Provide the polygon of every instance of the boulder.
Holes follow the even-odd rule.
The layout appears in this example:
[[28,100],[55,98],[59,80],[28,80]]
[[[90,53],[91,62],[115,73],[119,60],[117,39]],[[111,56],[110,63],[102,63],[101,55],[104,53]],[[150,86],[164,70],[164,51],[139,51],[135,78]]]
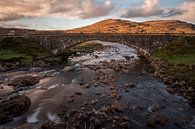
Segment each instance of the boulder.
[[0,112],[0,124],[2,124],[8,122],[12,120],[13,119],[2,112]]
[[168,87],[166,89],[169,93],[173,94],[177,92],[177,89],[176,88]]
[[55,129],[55,123],[51,121],[47,121],[45,122],[41,125],[41,129]]
[[98,55],[94,55],[95,59],[96,58],[100,57]]
[[195,70],[195,64],[192,64],[191,66],[192,70]]
[[157,125],[160,124],[158,125],[165,126],[166,125],[169,120],[169,119],[164,116],[155,115],[151,115],[148,120],[148,126],[153,128]]
[[37,77],[29,76],[22,76],[24,77],[19,77],[12,80],[11,79],[11,83],[10,81],[8,85],[10,86],[19,87],[21,87],[32,86],[40,82],[38,81],[41,80]]
[[79,92],[75,92],[76,95],[82,95],[82,93],[78,91]]
[[135,84],[133,83],[125,83],[125,87],[128,88],[134,88],[135,86]]
[[28,110],[31,104],[31,100],[26,96],[17,96],[15,97],[10,98],[7,100],[1,101],[0,104],[0,124],[2,124],[12,119],[11,118],[11,117],[16,116],[18,116],[22,114]]
[[118,112],[122,112],[126,109],[126,105],[123,104],[118,102],[114,102],[111,106],[111,109],[117,111]]
[[119,125],[124,129],[128,129],[129,127],[129,122],[123,122]]
[[0,84],[0,97],[4,97],[13,93],[13,91],[14,91],[12,87],[2,84]]

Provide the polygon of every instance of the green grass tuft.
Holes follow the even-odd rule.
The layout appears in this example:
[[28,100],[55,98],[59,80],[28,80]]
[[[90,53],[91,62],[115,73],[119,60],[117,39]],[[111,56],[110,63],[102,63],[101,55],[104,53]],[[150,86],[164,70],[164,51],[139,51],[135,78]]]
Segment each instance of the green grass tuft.
[[162,59],[169,61],[169,62],[174,64],[178,64],[182,63],[183,64],[190,65],[195,64],[195,41],[192,39],[179,38],[169,44],[163,48],[157,51],[153,54],[154,56],[159,58]]
[[183,80],[188,79],[186,80],[191,80],[192,85],[195,85],[195,72],[194,68],[195,62],[195,38],[193,37],[189,38],[189,37],[187,38],[179,38],[175,40],[166,46],[153,53],[153,56],[167,61],[172,64],[170,67],[163,69],[164,74],[169,75],[171,75],[175,77],[179,80]]

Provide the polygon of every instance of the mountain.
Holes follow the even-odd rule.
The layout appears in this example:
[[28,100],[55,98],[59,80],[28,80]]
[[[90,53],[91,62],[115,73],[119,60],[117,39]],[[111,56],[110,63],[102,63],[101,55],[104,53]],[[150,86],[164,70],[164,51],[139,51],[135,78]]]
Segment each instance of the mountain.
[[70,30],[64,30],[66,31],[58,30],[36,30],[28,29],[8,28],[1,28],[0,26],[0,35],[8,35],[14,31],[16,35],[31,34],[45,34],[47,35],[52,34],[50,35],[69,33],[194,33],[195,35],[195,25],[193,24],[177,20],[162,20],[154,21],[138,22],[134,22],[126,20],[114,19],[108,19],[96,23],[94,24],[83,27]]
[[177,20],[162,20],[156,21],[138,22],[134,22],[126,20],[114,19],[107,19],[88,26],[83,27],[65,31],[67,33],[195,33],[195,25],[181,21]]

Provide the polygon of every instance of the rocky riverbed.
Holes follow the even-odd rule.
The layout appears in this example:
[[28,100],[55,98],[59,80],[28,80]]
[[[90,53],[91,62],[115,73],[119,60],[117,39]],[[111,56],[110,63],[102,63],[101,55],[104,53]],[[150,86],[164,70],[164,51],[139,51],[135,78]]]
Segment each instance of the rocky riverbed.
[[[133,49],[121,44],[96,41],[104,45],[110,46],[106,50],[96,51],[88,54],[70,58],[69,63],[65,65],[58,66],[58,68],[45,69],[39,68],[31,68],[27,70],[4,72],[0,72],[0,80],[1,84],[0,93],[1,97],[0,112],[0,119],[9,118],[8,121],[2,121],[0,128],[5,129],[19,128],[20,129],[103,129],[127,129],[132,128],[136,129],[141,128],[145,129],[154,128],[165,129],[169,128],[174,129],[178,129],[182,128],[187,129],[191,129],[195,128],[195,109],[189,105],[186,99],[181,96],[167,92],[165,84],[161,81],[148,73],[148,64],[141,58],[139,58],[139,54]],[[8,104],[6,103],[13,103],[6,108]],[[11,107],[20,107],[15,109]],[[10,98],[15,97],[14,100]],[[18,113],[17,116],[13,114]]]
[[[151,66],[154,70],[154,72],[153,76],[161,79],[167,86],[167,91],[172,94],[177,93],[180,95],[181,95],[187,99],[192,106],[194,106],[195,104],[195,89],[194,85],[195,83],[193,78],[193,80],[186,76],[187,77],[178,77],[177,73],[176,73],[173,75],[171,75],[168,71],[167,73],[167,69],[174,67],[174,65],[164,60],[162,60],[154,58],[150,58],[149,61]],[[177,67],[181,69],[188,69],[183,73],[192,71],[194,70],[193,66],[189,67],[184,65],[185,64],[179,64],[175,67]]]

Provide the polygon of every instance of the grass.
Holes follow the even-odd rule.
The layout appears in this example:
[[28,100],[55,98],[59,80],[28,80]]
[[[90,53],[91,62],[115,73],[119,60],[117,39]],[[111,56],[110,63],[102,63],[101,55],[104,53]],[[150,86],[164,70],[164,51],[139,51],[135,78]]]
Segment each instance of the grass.
[[195,103],[195,91],[194,93],[195,87],[195,37],[182,37],[184,38],[179,38],[170,43],[166,46],[162,48],[154,53],[153,52],[153,56],[167,61],[168,63],[162,64],[164,65],[159,65],[158,69],[161,75],[162,75],[165,77],[169,77],[174,78],[174,81],[177,82],[186,82],[186,85],[182,85],[176,84],[178,85],[171,84],[171,87],[173,87],[177,89],[179,93],[180,93],[189,100],[190,103],[193,104]]
[[170,57],[169,61],[174,64],[186,64],[191,65],[189,64],[193,65],[191,64],[195,63],[195,53],[193,53],[189,55],[174,55]]
[[11,62],[20,61],[24,64],[28,65],[32,64],[32,61],[33,57],[46,56],[50,55],[49,51],[48,51],[40,45],[29,40],[22,38],[6,38],[1,41],[0,42],[0,62]]
[[176,79],[181,80],[190,80],[192,83],[192,85],[195,85],[195,71],[192,67],[194,64],[195,66],[195,38],[193,37],[189,38],[183,37],[184,38],[179,38],[170,43],[166,46],[160,49],[154,53],[153,54],[154,57],[168,61],[172,65],[167,68],[164,68],[163,70],[164,74],[174,76]]
[[153,54],[155,57],[169,61],[170,63],[177,64],[181,64],[190,65],[195,64],[195,40],[192,38],[187,39],[185,38],[178,38],[163,48],[157,51]]
[[6,62],[19,61],[24,62],[22,63],[28,65],[32,63],[32,57],[28,56],[24,54],[20,53],[10,50],[1,50],[0,53],[0,62]]
[[11,50],[16,52],[25,54],[31,56],[44,56],[49,55],[49,51],[48,51],[39,44],[31,41],[27,39],[21,38],[5,38],[4,40],[0,42],[0,48],[4,50]]

